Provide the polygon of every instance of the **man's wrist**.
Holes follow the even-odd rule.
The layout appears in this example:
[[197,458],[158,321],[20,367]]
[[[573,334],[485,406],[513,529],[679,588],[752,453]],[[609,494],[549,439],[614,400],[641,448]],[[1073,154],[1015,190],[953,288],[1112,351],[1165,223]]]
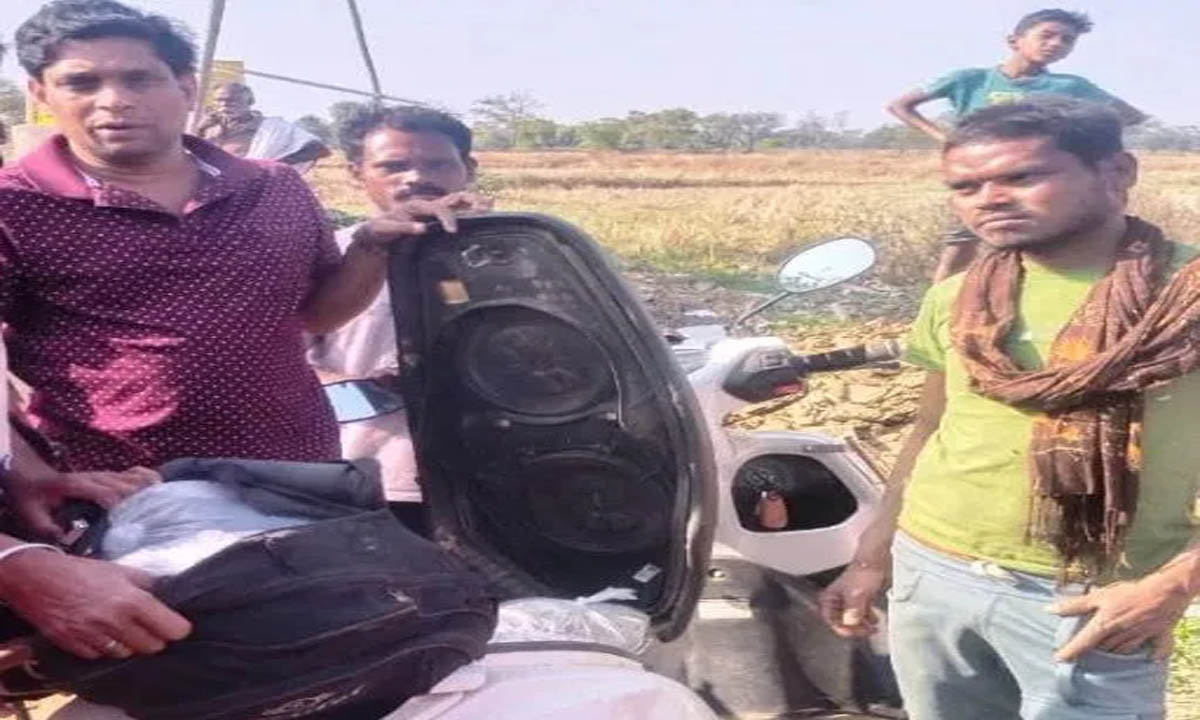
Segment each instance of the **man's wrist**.
[[1200,596],[1200,548],[1193,548],[1180,555],[1163,567],[1145,578],[1160,588],[1166,593],[1185,597],[1190,600]]
[[389,251],[388,244],[379,241],[365,226],[359,228],[353,233],[351,241],[347,247],[346,252],[346,258],[358,257],[369,258],[373,260],[386,259]]
[[891,553],[890,542],[862,542],[852,558],[850,566],[856,569],[889,571],[891,566]]
[[0,599],[10,601],[14,593],[19,593],[31,587],[38,576],[43,576],[47,571],[47,562],[52,565],[66,554],[60,549],[45,544],[13,542],[0,551],[8,554],[0,560]]
[[7,470],[2,476],[0,483],[7,488],[18,486],[27,487],[45,483],[49,483],[62,478],[64,474],[50,467],[21,468],[19,462],[11,462]]

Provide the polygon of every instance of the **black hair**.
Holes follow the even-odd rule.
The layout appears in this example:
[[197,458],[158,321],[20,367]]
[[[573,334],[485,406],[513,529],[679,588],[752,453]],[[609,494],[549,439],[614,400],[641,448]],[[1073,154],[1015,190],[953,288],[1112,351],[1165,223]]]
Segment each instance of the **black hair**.
[[469,160],[472,147],[472,132],[464,123],[449,113],[426,107],[413,105],[387,106],[372,104],[359,104],[342,116],[337,123],[337,141],[349,161],[354,164],[362,161],[364,140],[371,132],[383,128],[389,128],[406,132],[434,132],[446,136],[457,148],[464,162]]
[[1087,14],[1080,12],[1074,12],[1056,8],[1039,10],[1023,16],[1016,25],[1012,33],[1016,36],[1021,36],[1037,25],[1048,22],[1056,22],[1065,24],[1074,28],[1077,34],[1082,35],[1092,30],[1093,23]]
[[56,61],[59,48],[66,41],[121,37],[143,40],[152,45],[157,55],[178,76],[195,72],[196,50],[190,32],[181,25],[161,15],[147,14],[112,0],[55,0],[45,5],[18,28],[15,35],[17,57],[23,68],[32,76],[39,79],[45,68]]
[[1017,103],[988,106],[966,116],[954,128],[944,146],[943,153],[959,146],[985,141],[1045,137],[1051,139],[1058,149],[1073,154],[1089,167],[1093,167],[1100,161],[1123,151],[1122,124],[1118,115],[1107,106],[1093,102],[1057,96],[1045,96]]

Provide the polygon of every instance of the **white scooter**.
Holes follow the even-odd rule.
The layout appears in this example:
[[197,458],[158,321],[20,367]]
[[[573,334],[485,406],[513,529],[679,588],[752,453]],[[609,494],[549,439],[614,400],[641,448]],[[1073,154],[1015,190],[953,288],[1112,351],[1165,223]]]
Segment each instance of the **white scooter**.
[[709,580],[697,608],[697,616],[684,639],[665,648],[658,668],[704,690],[711,704],[734,714],[781,714],[822,708],[850,708],[893,715],[899,701],[883,641],[849,642],[836,637],[822,623],[815,610],[815,596],[831,572],[850,562],[859,535],[872,520],[884,489],[881,474],[846,440],[817,432],[776,430],[741,431],[728,427],[727,416],[754,403],[802,395],[807,373],[855,368],[896,358],[900,347],[891,341],[806,356],[793,355],[780,337],[733,337],[730,330],[790,295],[818,292],[864,273],[875,263],[875,249],[862,239],[840,238],[812,246],[789,259],[777,274],[782,292],[741,315],[730,326],[708,325],[679,328],[669,335],[676,357],[688,372],[708,429],[718,471],[718,520]]
[[[672,347],[684,366],[708,427],[718,470],[718,526],[715,541],[761,565],[792,575],[809,575],[845,565],[853,555],[858,535],[870,522],[882,493],[882,480],[862,456],[842,440],[824,434],[800,431],[736,431],[724,421],[729,415],[752,404],[804,393],[804,375],[814,372],[848,369],[896,358],[897,344],[889,342],[805,356],[794,356],[779,337],[731,337],[725,327],[709,325],[678,329],[683,340]],[[789,295],[817,292],[858,276],[875,264],[875,250],[868,242],[853,238],[842,238],[815,245],[790,258],[778,273],[784,292],[746,312],[733,323],[734,328]]]

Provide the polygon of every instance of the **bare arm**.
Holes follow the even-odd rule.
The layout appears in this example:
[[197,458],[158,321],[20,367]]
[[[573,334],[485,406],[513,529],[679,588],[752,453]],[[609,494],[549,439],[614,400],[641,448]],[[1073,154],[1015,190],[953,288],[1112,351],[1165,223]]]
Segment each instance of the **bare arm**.
[[917,458],[928,440],[938,428],[945,406],[945,375],[939,372],[928,372],[922,391],[915,422],[900,452],[888,481],[886,490],[876,519],[861,536],[855,558],[856,563],[886,567],[890,556],[890,548],[896,530],[905,488]]
[[355,241],[349,246],[338,269],[317,288],[301,308],[301,320],[305,331],[317,336],[335,330],[361,313],[369,306],[383,288],[386,280],[388,254],[386,245],[360,240],[357,233]]
[[939,143],[944,143],[946,139],[946,134],[945,130],[916,110],[919,105],[934,99],[929,93],[923,90],[914,90],[903,95],[891,102],[887,107],[890,112],[907,125],[925,133]]
[[862,535],[854,558],[844,572],[820,594],[819,604],[822,617],[838,635],[864,637],[877,631],[877,617],[872,607],[887,584],[890,573],[891,546],[898,524],[906,485],[917,458],[929,438],[938,428],[945,406],[945,375],[939,372],[929,372],[925,380],[915,423],[897,459],[875,519]]
[[432,219],[438,221],[446,232],[457,232],[457,219],[462,214],[485,211],[491,208],[491,200],[471,192],[458,192],[434,200],[412,199],[372,219],[358,228],[338,270],[312,293],[300,311],[304,331],[314,335],[321,335],[337,329],[366,309],[382,289],[386,280],[388,252],[392,243],[409,241],[429,232]]

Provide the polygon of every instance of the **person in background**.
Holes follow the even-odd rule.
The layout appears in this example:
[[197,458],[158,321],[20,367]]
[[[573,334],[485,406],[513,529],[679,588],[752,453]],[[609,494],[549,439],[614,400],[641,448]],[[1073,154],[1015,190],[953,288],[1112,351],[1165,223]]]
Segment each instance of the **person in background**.
[[196,134],[232,154],[251,159],[273,160],[290,165],[302,172],[308,169],[317,161],[330,155],[330,151],[320,139],[296,125],[278,117],[265,116],[254,108],[255,98],[251,88],[241,83],[226,83],[216,87],[213,96],[214,111],[202,119]]
[[[1011,55],[999,66],[969,68],[957,70],[939,78],[927,86],[904,94],[888,105],[888,110],[907,125],[925,133],[940,143],[945,141],[948,131],[920,113],[918,109],[923,104],[942,98],[949,101],[957,118],[961,119],[974,111],[994,104],[1015,102],[1034,95],[1057,95],[1104,103],[1118,113],[1126,125],[1138,124],[1147,118],[1143,113],[1081,76],[1050,72],[1048,66],[1063,59],[1072,52],[1079,37],[1093,29],[1093,24],[1086,14],[1058,9],[1042,9],[1021,17],[1007,40]],[[949,234],[934,277],[935,282],[964,269],[975,256],[978,238],[961,229]]]
[[1174,628],[1200,590],[1200,537],[1193,511],[1200,451],[1194,432],[1200,399],[1200,254],[1194,247],[1169,241],[1157,227],[1124,213],[1128,192],[1137,180],[1137,161],[1123,149],[1120,118],[1105,107],[1061,97],[985,108],[965,118],[947,140],[942,155],[943,174],[959,218],[991,248],[966,271],[931,287],[908,337],[907,359],[928,371],[914,429],[903,447],[877,518],[861,537],[853,561],[819,598],[822,614],[837,633],[869,636],[878,623],[871,608],[890,578],[889,645],[906,709],[920,720],[959,720],[972,717],[1082,720],[1106,716],[1162,720]]
[[[437,217],[447,229],[454,229],[457,214],[490,209],[491,201],[469,190],[475,178],[477,164],[472,155],[472,132],[461,121],[443,112],[422,107],[362,105],[342,123],[338,140],[348,161],[351,175],[378,211],[378,218],[339,231],[336,237],[339,246],[347,249],[384,217],[389,224],[397,218]],[[369,380],[396,392],[399,369],[397,344],[391,304],[386,289],[379,291],[366,311],[337,330],[313,336],[310,342],[309,361],[323,381]],[[380,461],[386,497],[399,520],[420,533],[426,530],[413,449],[403,409],[374,418],[340,425],[343,455],[353,459],[371,457]]]

